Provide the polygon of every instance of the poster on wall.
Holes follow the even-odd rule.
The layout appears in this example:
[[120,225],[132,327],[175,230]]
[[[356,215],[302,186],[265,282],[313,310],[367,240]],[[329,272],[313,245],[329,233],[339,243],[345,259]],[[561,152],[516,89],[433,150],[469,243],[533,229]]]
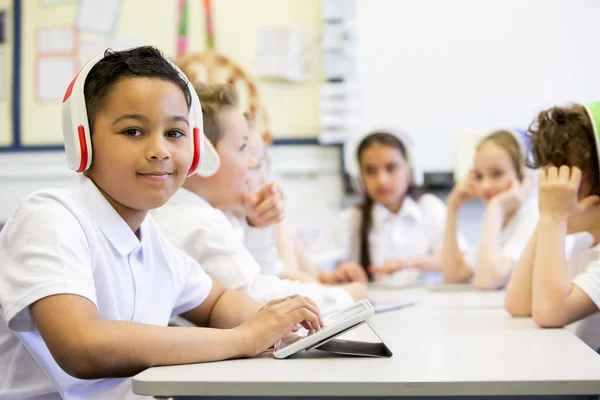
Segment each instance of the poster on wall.
[[78,31],[96,33],[106,36],[111,36],[113,32],[117,22],[122,3],[122,0],[80,0],[77,12],[76,21],[76,27]]
[[7,27],[6,20],[6,10],[0,10],[0,45],[5,44],[7,39],[7,35],[6,31]]

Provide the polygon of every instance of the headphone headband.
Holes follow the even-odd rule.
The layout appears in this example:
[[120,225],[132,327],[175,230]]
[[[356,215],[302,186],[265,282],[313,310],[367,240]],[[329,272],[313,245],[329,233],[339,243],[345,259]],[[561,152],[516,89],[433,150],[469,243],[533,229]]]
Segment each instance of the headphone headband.
[[[88,119],[84,91],[85,80],[94,66],[104,58],[106,52],[95,57],[86,63],[67,88],[63,99],[62,116],[62,125],[67,161],[70,168],[77,172],[83,172],[91,166],[92,160],[92,152],[91,131]],[[186,83],[191,94],[191,103],[189,113],[189,119],[191,135],[191,143],[193,154],[193,160],[188,175],[195,173],[204,176],[211,176],[218,170],[220,163],[218,154],[203,132],[202,113],[200,101],[195,90],[183,72],[171,61],[167,60],[179,74]],[[132,49],[116,50],[119,51],[127,51]]]

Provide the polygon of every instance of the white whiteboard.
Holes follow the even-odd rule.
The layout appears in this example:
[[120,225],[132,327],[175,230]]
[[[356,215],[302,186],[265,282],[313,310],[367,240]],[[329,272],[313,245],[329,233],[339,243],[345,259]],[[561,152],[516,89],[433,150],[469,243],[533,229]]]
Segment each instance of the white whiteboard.
[[414,153],[425,171],[450,171],[454,169],[456,137],[460,132],[508,127],[527,127],[537,112],[544,107],[572,101],[585,102],[600,99],[600,0],[358,0],[356,18],[358,42],[358,81],[362,89],[362,118],[365,126],[399,125],[416,137],[418,147]]

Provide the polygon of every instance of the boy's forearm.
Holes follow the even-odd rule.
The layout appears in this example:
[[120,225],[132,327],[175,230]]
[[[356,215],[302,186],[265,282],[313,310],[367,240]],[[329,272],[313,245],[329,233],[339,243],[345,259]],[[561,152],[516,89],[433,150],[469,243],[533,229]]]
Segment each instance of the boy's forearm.
[[541,217],[539,224],[539,229],[537,241],[537,250],[534,263],[532,293],[532,312],[543,316],[553,314],[557,321],[562,319],[561,315],[572,287],[565,256],[565,242],[567,231],[567,224],[566,219],[554,219]]
[[527,245],[512,273],[507,286],[504,305],[507,312],[516,317],[530,317],[532,314],[532,293],[534,262],[535,262],[539,225],[529,240]]
[[130,377],[152,366],[171,365],[215,361],[243,356],[247,352],[245,340],[236,330],[230,329],[225,330],[205,328],[164,327],[121,321],[99,321],[80,334],[83,339],[76,340],[81,346],[71,344],[66,352],[71,359],[63,368],[68,373],[80,379],[97,379],[121,377]]
[[[236,290],[226,290],[219,298],[212,311],[209,322],[209,327],[224,329],[233,328],[238,326],[255,316],[261,307],[259,303],[246,295]],[[232,310],[236,310],[235,314]]]

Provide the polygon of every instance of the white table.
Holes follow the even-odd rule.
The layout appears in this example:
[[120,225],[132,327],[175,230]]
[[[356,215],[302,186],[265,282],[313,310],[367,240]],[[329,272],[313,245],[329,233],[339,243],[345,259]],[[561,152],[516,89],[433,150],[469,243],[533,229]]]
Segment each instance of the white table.
[[[374,298],[402,297],[417,300],[417,306],[373,316],[370,323],[394,354],[393,358],[377,359],[334,356],[317,350],[306,352],[291,359],[277,360],[268,355],[247,359],[201,364],[152,368],[133,377],[133,389],[135,393],[159,397],[181,396],[465,396],[500,395],[506,396],[600,394],[600,356],[565,329],[542,330],[536,327],[531,319],[511,319],[502,307],[503,292],[478,293],[473,291],[453,292],[429,292],[423,289],[401,291],[378,290],[373,293]],[[369,331],[352,332],[350,339],[357,336],[368,340]]]

